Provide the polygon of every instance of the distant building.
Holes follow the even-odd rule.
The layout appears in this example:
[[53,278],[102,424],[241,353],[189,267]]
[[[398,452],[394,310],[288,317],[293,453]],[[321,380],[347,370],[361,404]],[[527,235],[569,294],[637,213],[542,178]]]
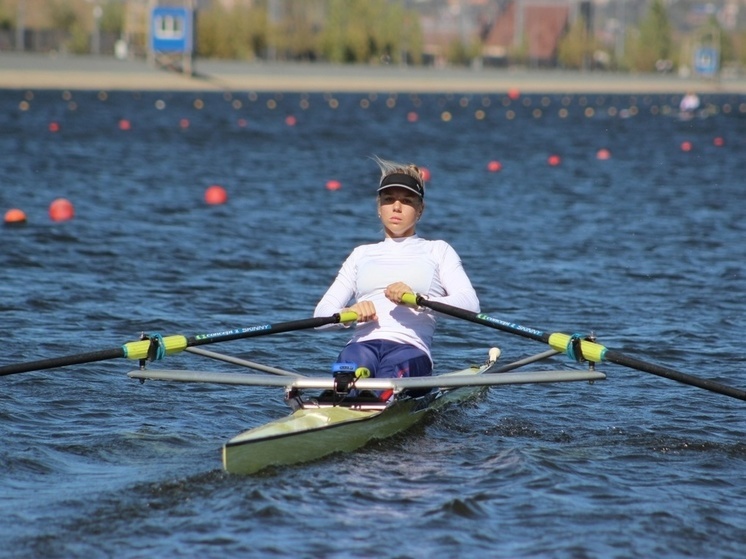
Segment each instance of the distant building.
[[556,63],[557,52],[559,43],[568,28],[573,5],[578,3],[570,0],[514,0],[504,4],[503,8],[485,29],[483,43],[483,55],[485,64],[501,64],[512,53],[514,58],[524,58],[525,62],[533,66],[550,66]]
[[505,65],[518,59],[533,66],[555,65],[558,45],[579,5],[587,4],[590,10],[590,3],[577,0],[433,0],[416,5],[420,12],[425,45],[424,52],[426,59],[436,64],[443,60],[450,45],[460,43],[467,48],[477,44],[482,44],[482,59],[486,65]]

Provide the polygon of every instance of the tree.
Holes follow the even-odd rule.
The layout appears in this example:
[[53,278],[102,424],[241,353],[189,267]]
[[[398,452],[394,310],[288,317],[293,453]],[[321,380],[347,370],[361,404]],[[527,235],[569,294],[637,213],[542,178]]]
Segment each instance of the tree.
[[78,15],[71,4],[63,0],[53,0],[48,7],[52,28],[64,31],[69,33],[78,23],[79,21]]
[[50,3],[49,10],[53,28],[63,31],[67,37],[64,43],[64,47],[71,52],[77,54],[81,54],[89,52],[89,34],[84,24],[75,9],[70,3],[63,0],[56,0]]
[[280,59],[296,59],[311,60],[318,57],[321,32],[323,28],[325,13],[325,0],[305,0],[301,2],[289,2],[284,5],[285,9],[281,19],[276,22],[271,22],[270,29],[270,41],[276,57]]
[[421,56],[422,34],[416,18],[399,3],[392,3],[385,0],[328,0],[326,24],[321,36],[320,50],[323,57],[332,62],[342,62],[401,61],[403,57],[417,59]]
[[738,65],[746,66],[746,32],[741,31],[741,32],[735,34],[732,38],[732,43],[734,51],[733,58],[735,63],[740,64]]
[[673,57],[673,44],[671,26],[666,9],[662,0],[653,0],[647,15],[640,24],[639,29],[632,29],[626,41],[627,46],[626,57],[628,66],[631,70],[642,71],[656,71],[656,64],[660,61],[671,61]]
[[124,27],[125,7],[121,1],[109,0],[102,6],[103,9],[100,23],[101,31],[117,35],[121,35]]
[[9,30],[14,28],[15,23],[15,19],[12,14],[10,10],[2,3],[0,3],[0,30]]
[[558,61],[562,67],[574,69],[587,69],[592,63],[594,52],[599,48],[596,40],[590,35],[585,17],[581,16],[574,21],[566,35],[561,39],[558,49]]
[[234,59],[250,60],[260,55],[266,50],[267,42],[267,12],[263,5],[252,6],[248,8],[239,4],[234,5],[231,9],[226,9],[220,2],[213,2],[208,8],[202,9],[198,12],[197,23],[197,55],[209,58]]

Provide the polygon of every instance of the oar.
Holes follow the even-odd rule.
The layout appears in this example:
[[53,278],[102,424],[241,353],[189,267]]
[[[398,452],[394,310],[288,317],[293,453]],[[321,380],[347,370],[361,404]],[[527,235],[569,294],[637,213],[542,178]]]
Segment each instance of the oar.
[[697,377],[662,366],[644,361],[607,348],[602,345],[575,335],[571,336],[563,333],[549,333],[533,328],[495,318],[483,313],[476,313],[446,304],[428,300],[419,295],[405,294],[401,301],[410,305],[426,307],[438,312],[530,339],[546,343],[555,350],[572,357],[597,363],[607,361],[659,376],[724,395],[746,401],[746,391],[710,380]]
[[350,311],[326,317],[319,317],[273,324],[268,324],[204,334],[200,334],[189,337],[178,335],[163,337],[159,335],[152,335],[146,339],[126,343],[119,347],[103,350],[4,366],[0,367],[0,377],[14,374],[119,358],[156,360],[182,351],[189,347],[266,335],[319,327],[330,324],[351,322],[357,319],[356,313]]

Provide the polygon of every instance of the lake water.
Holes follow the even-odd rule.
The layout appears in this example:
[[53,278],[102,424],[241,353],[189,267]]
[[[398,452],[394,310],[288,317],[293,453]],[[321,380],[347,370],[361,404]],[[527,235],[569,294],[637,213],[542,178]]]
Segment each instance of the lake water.
[[[745,199],[746,97],[703,95],[708,118],[678,119],[678,95],[534,95],[511,99],[501,95],[393,95],[46,92],[2,91],[0,95],[0,209],[21,208],[29,217],[26,225],[0,227],[0,307],[4,342],[0,365],[119,347],[144,332],[191,335],[308,317],[353,246],[382,238],[373,199],[378,172],[371,155],[417,163],[431,172],[421,236],[446,239],[457,249],[489,315],[547,331],[594,333],[605,346],[694,375],[746,389],[743,353],[746,241]],[[605,364],[606,382],[495,388],[479,401],[434,418],[411,432],[345,455],[247,477],[222,473],[219,448],[233,435],[287,413],[278,389],[135,382],[125,375],[137,363],[113,360],[3,377],[0,400],[2,548],[3,557],[337,557],[561,557],[741,557],[746,550],[746,409],[741,401],[613,364]],[[210,349],[306,373],[324,374],[346,339],[345,333],[304,331],[213,345]],[[433,350],[438,373],[485,360],[489,346],[502,347],[504,363],[547,349],[536,342],[443,316]],[[185,353],[167,358],[167,368],[229,369]],[[53,223],[47,208],[59,196],[74,203],[75,219]],[[228,203],[209,207],[202,196],[214,183],[228,190]],[[502,164],[499,173],[487,170],[490,160]],[[561,357],[553,367],[573,365]]]

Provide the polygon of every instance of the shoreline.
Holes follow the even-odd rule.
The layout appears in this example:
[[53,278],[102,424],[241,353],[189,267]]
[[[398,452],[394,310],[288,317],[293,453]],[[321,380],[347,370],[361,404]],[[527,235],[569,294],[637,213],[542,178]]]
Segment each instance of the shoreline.
[[381,93],[504,93],[515,89],[522,93],[653,94],[682,94],[687,91],[718,94],[746,94],[746,78],[725,79],[685,78],[674,75],[648,75],[569,71],[487,68],[483,69],[388,66],[347,66],[319,63],[276,63],[199,60],[194,61],[194,75],[190,76],[150,66],[143,60],[119,60],[112,57],[0,53],[0,89],[9,90],[25,89],[171,91],[214,91]]

